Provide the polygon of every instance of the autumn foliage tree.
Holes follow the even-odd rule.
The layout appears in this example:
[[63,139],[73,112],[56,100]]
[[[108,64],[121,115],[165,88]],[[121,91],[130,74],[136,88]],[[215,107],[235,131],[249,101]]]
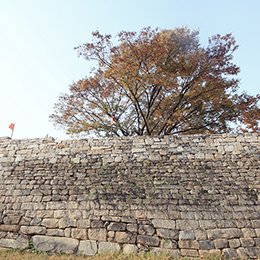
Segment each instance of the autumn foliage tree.
[[139,33],[122,31],[117,35],[118,41],[114,44],[111,35],[102,35],[97,31],[93,33],[93,42],[84,44],[75,48],[80,56],[88,60],[96,60],[97,66],[90,76],[70,85],[70,94],[61,94],[54,108],[55,112],[50,117],[54,124],[65,129],[68,134],[75,135],[81,135],[93,133],[100,136],[109,136],[111,128],[110,122],[112,113],[115,121],[112,130],[114,136],[145,135],[166,135],[180,133],[184,134],[207,133],[227,133],[235,130],[231,126],[236,124],[237,130],[259,132],[260,110],[258,104],[260,96],[252,96],[246,93],[238,94],[239,80],[235,77],[239,72],[239,67],[232,63],[233,53],[238,47],[233,36],[229,34],[223,36],[217,35],[210,38],[207,47],[202,47],[199,42],[199,31],[190,31],[187,27],[170,30],[153,29],[149,27],[142,29]]

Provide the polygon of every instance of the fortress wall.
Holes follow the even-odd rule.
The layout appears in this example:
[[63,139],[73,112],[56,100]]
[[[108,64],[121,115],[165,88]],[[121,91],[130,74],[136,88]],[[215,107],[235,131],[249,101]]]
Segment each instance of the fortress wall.
[[15,140],[4,137],[0,138],[0,247],[27,248],[30,240],[37,250],[50,252],[81,253],[91,255],[109,250],[115,251],[122,250],[126,253],[148,251],[155,253],[167,252],[174,255],[193,256],[201,256],[207,254],[222,254],[228,257],[255,258],[260,254],[260,169],[259,165],[260,153],[260,134],[222,134],[220,135],[188,135],[157,137],[137,137],[57,141],[52,138]]

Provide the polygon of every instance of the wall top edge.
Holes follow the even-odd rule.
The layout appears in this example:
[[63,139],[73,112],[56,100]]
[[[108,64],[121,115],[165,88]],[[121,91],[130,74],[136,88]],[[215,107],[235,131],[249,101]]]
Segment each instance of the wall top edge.
[[0,137],[0,142],[4,142],[8,141],[10,142],[25,141],[37,141],[56,142],[58,143],[63,142],[68,142],[89,141],[104,141],[121,140],[125,140],[146,139],[157,139],[161,140],[165,139],[169,140],[170,139],[191,139],[201,138],[203,139],[208,138],[212,139],[221,138],[228,138],[245,137],[249,137],[251,136],[260,138],[260,133],[232,133],[228,134],[224,133],[225,134],[201,134],[181,135],[177,135],[155,136],[136,136],[118,137],[96,138],[91,138],[69,139],[65,139],[61,140],[53,138],[54,137],[36,138],[12,139],[7,136]]

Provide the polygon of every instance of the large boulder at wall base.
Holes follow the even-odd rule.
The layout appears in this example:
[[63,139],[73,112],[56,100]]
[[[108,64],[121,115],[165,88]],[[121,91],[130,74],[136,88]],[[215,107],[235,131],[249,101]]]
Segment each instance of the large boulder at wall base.
[[37,235],[33,237],[33,244],[35,249],[39,251],[50,252],[56,253],[60,253],[73,254],[77,252],[79,242],[75,239],[68,238],[54,237],[50,237]]

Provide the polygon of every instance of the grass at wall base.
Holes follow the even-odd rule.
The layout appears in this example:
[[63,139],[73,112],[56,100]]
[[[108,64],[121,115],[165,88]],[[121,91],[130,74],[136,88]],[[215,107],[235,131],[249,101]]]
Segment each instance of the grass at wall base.
[[[165,254],[155,255],[149,252],[141,254],[134,254],[112,253],[108,253],[100,255],[90,256],[77,255],[57,254],[50,253],[44,252],[37,252],[33,251],[33,252],[29,249],[26,250],[22,249],[0,249],[0,260],[39,260],[43,259],[54,260],[58,259],[59,260],[79,260],[83,259],[96,260],[172,260],[176,259],[185,260],[192,259],[215,260],[222,260],[227,259],[221,256],[216,256],[198,257],[194,258],[188,257],[184,257],[176,258]],[[257,259],[260,260],[260,258]]]

